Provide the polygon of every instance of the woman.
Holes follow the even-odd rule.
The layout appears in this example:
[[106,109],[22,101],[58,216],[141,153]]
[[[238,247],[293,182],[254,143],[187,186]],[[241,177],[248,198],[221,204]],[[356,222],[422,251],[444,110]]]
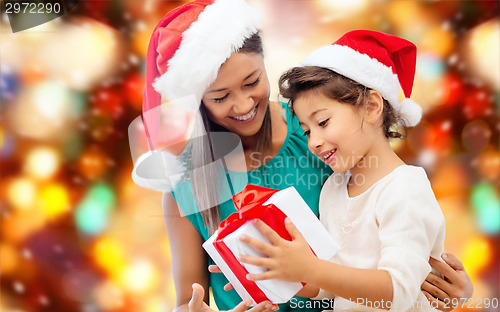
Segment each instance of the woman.
[[[211,287],[219,310],[245,311],[249,304],[241,300],[234,290],[226,292],[223,286],[228,282],[222,274],[208,273],[209,260],[201,245],[216,229],[219,222],[235,211],[229,196],[239,191],[248,183],[279,189],[293,185],[317,215],[319,193],[323,182],[332,172],[308,151],[306,139],[296,121],[291,119],[288,109],[283,105],[269,101],[269,85],[263,60],[261,42],[258,33],[260,22],[259,14],[242,0],[198,0],[186,4],[168,13],[154,30],[148,50],[147,71],[143,116],[150,152],[144,153],[135,164],[133,176],[137,184],[164,191],[163,206],[168,238],[171,247],[172,267],[177,297],[176,310],[209,311],[207,287]],[[157,135],[162,123],[158,120],[161,95],[165,99],[175,102],[179,99],[191,98],[200,107],[195,109],[195,138],[187,142],[172,139],[185,150],[175,159],[185,167],[167,166],[166,151],[156,152],[162,141]],[[440,263],[435,267],[447,276],[449,282],[431,274],[422,288],[441,299],[451,296],[469,297],[470,282],[464,271],[454,269],[461,265],[459,261],[450,261],[450,266]],[[233,151],[233,145],[217,134],[235,134],[241,143],[244,169],[235,169],[230,163],[235,163],[233,152],[229,158],[217,151],[230,145],[229,151]],[[250,309],[254,312],[270,311],[274,308],[268,301]],[[282,304],[280,310],[294,308],[287,304]],[[171,149],[176,155],[180,148]]]

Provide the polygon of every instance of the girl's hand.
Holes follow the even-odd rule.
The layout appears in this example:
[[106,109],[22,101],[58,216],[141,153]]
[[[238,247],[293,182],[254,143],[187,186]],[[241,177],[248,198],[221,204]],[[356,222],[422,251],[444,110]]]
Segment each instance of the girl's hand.
[[[204,290],[202,286],[196,283],[192,285],[193,293],[188,305],[189,309],[189,312],[216,312],[211,307],[204,302]],[[250,312],[269,312],[277,310],[277,305],[273,305],[270,301],[266,301],[260,303],[254,307],[247,311]],[[228,311],[235,312],[243,312],[252,305],[252,300],[245,300],[240,303],[234,308]]]
[[444,279],[432,273],[430,273],[424,282],[421,287],[425,295],[430,302],[437,302],[437,309],[444,311],[450,311],[467,301],[472,296],[473,290],[473,286],[461,262],[452,254],[443,254],[442,257],[445,263],[430,257],[429,263],[430,265],[444,275]]
[[289,241],[282,238],[272,229],[263,222],[257,219],[253,221],[257,229],[268,238],[272,245],[270,245],[256,239],[243,235],[240,238],[241,241],[261,252],[267,256],[266,258],[255,257],[240,255],[239,260],[242,262],[263,267],[269,270],[260,274],[248,274],[247,279],[255,281],[269,279],[278,279],[288,281],[299,282],[304,281],[304,277],[307,272],[307,268],[312,266],[312,262],[316,259],[309,246],[299,231],[291,222],[288,217],[285,221],[285,226],[293,241]]

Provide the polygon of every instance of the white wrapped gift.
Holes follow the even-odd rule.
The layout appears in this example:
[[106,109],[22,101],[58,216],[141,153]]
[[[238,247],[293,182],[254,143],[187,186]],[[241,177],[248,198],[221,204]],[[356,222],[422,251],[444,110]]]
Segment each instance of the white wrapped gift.
[[[221,239],[228,250],[220,254],[220,244],[216,245],[220,230],[213,235],[202,245],[226,277],[243,300],[251,299],[254,305],[265,300],[269,300],[274,303],[283,303],[288,301],[303,287],[302,283],[277,280],[250,281],[245,278],[246,273],[256,274],[266,272],[265,268],[238,262],[235,258],[239,255],[245,255],[263,257],[261,253],[240,241],[239,237],[244,234],[265,242],[270,243],[264,235],[248,221],[241,220],[242,225],[232,232]],[[260,206],[267,206],[272,204],[287,216],[302,234],[317,257],[328,261],[338,252],[340,248],[293,186],[281,191],[276,191],[250,185],[244,189],[251,187],[276,192]]]

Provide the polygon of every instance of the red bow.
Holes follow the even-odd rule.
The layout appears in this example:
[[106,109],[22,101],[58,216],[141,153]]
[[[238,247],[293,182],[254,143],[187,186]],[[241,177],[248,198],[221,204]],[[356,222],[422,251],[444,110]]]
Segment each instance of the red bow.
[[233,200],[238,212],[232,214],[220,224],[217,238],[214,243],[214,246],[225,262],[231,267],[232,271],[257,304],[268,299],[266,296],[258,287],[255,282],[251,281],[246,278],[248,271],[243,267],[223,241],[225,237],[236,230],[247,222],[253,219],[260,219],[279,234],[283,239],[292,240],[285,226],[284,222],[286,215],[278,208],[272,204],[267,205],[263,205],[277,190],[267,188],[254,185],[247,185],[241,192],[234,195]]

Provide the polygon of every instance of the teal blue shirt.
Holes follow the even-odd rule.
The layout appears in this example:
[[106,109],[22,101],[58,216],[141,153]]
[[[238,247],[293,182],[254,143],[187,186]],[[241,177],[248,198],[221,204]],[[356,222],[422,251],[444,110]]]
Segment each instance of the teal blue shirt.
[[[247,178],[241,180],[252,184],[280,190],[294,186],[313,212],[318,216],[318,207],[320,191],[324,182],[332,173],[331,169],[309,151],[307,144],[307,139],[300,127],[296,118],[293,118],[286,104],[282,104],[286,111],[287,129],[287,136],[279,152],[262,166],[252,171],[236,173],[232,171],[231,175],[242,175]],[[210,237],[210,233],[204,224],[200,213],[189,213],[197,211],[196,204],[193,198],[189,181],[176,184],[173,194],[180,208],[187,216],[196,229],[205,241]],[[228,310],[233,308],[242,300],[234,290],[228,291],[223,290],[224,285],[229,281],[220,273],[210,274],[210,284],[217,307],[221,310]],[[292,310],[297,312],[302,310],[298,307],[307,305],[303,298],[296,297],[288,303],[280,305],[280,311]],[[228,200],[219,205],[221,220],[223,220],[236,210],[232,201]],[[244,183],[236,184],[233,176],[231,180],[234,194],[240,191],[245,187]],[[213,263],[210,258],[209,263]],[[302,309],[310,311],[312,309]]]

